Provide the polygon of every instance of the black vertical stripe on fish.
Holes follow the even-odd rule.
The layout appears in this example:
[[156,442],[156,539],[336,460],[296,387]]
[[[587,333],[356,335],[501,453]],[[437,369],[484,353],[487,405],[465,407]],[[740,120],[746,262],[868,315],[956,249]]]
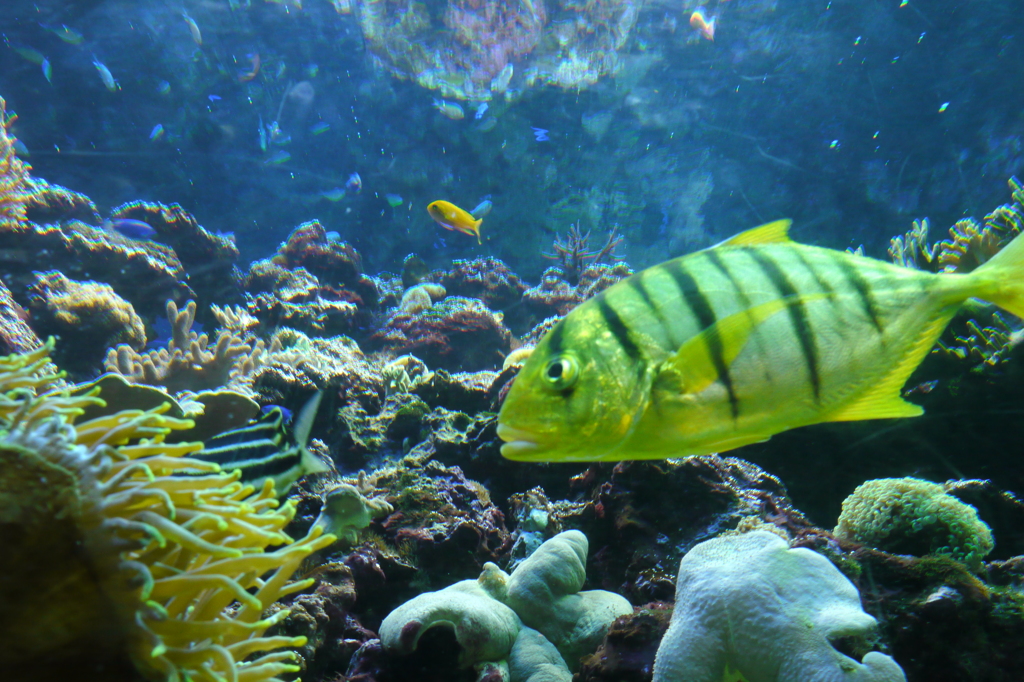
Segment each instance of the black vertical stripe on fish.
[[834,303],[836,302],[835,289],[814,267],[812,263],[799,251],[793,249],[792,253],[800,263],[811,275],[819,288],[828,295],[828,299]]
[[[687,305],[696,317],[703,333],[717,322],[717,318],[709,302],[698,286],[697,282],[681,262],[677,260],[666,263],[666,271],[671,275]],[[705,338],[710,356],[719,380],[726,389],[733,418],[739,418],[739,400],[724,358],[724,350],[720,337],[716,334],[708,334]]]
[[883,333],[878,307],[873,295],[869,284],[858,270],[847,258],[839,257],[834,260],[840,272],[857,292],[865,311],[879,334]]
[[[711,264],[731,285],[743,309],[749,310],[754,305],[749,297],[721,258],[719,252],[715,249],[711,249],[702,252]],[[765,364],[764,371],[764,377],[766,382],[771,385],[774,381],[770,367]],[[757,343],[761,353],[764,353],[763,345],[764,340],[758,337],[755,343]]]
[[644,303],[646,307],[655,317],[664,332],[666,340],[670,346],[676,345],[671,333],[671,329],[661,309],[656,303],[645,285],[641,276],[637,275],[626,280],[628,285],[641,299]]
[[791,322],[796,333],[804,355],[809,375],[813,395],[816,402],[820,402],[820,378],[819,361],[807,310],[802,298],[785,274],[774,260],[759,247],[752,247],[746,250],[788,303],[787,308]]
[[642,351],[633,339],[629,330],[625,323],[607,300],[603,292],[597,296],[597,305],[602,317],[608,328],[631,360],[638,361],[642,359]]
[[564,337],[567,324],[566,318],[562,318],[550,331],[547,336],[548,344],[551,357],[558,357],[563,353],[564,347]]
[[718,272],[732,285],[739,300],[744,308],[749,309],[752,305],[751,301],[722,260],[718,252],[714,248],[706,251],[702,252],[707,259]]

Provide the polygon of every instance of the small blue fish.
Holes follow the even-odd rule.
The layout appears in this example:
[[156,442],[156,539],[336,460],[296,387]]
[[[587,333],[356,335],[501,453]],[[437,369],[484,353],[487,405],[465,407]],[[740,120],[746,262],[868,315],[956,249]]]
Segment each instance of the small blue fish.
[[331,202],[338,202],[346,196],[346,190],[343,188],[333,188],[333,189],[320,192],[321,196]]
[[535,136],[535,141],[540,142],[547,141],[551,138],[548,137],[549,130],[535,127],[530,127]]
[[105,87],[111,92],[115,92],[120,88],[109,69],[101,62],[94,55],[92,63],[97,70]]
[[170,82],[163,80],[158,84],[157,89],[158,94],[165,95],[169,94],[171,90]]
[[50,62],[45,57],[41,64],[41,68],[44,76],[48,82],[52,82],[52,68]]
[[219,101],[223,98],[221,96],[214,94],[209,94],[208,97],[209,101],[214,102]]
[[157,235],[156,230],[147,223],[139,220],[123,218],[119,218],[105,221],[104,226],[107,230],[112,230],[132,239],[141,240],[149,240]]
[[482,219],[490,213],[493,207],[492,201],[485,199],[470,212],[473,217],[477,219]]
[[53,33],[64,42],[73,45],[79,45],[83,42],[84,38],[82,34],[64,25],[57,27],[49,26],[45,24],[39,24],[45,29]]
[[400,195],[390,193],[385,194],[385,198],[388,203],[392,208],[396,208],[402,205],[404,201]]
[[42,53],[35,49],[27,46],[21,46],[8,42],[8,45],[23,58],[32,63],[37,65],[41,65],[47,60]]
[[346,183],[346,189],[351,192],[356,193],[360,192],[362,188],[362,182],[361,178],[358,173],[352,173]]
[[149,136],[149,140],[154,141],[160,139],[164,135],[165,131],[163,125],[158,123],[154,127]]
[[277,150],[267,158],[264,163],[267,165],[278,165],[286,162],[291,159],[291,154],[285,150]]
[[293,416],[293,411],[283,406],[273,405],[269,404],[261,407],[261,414],[266,415],[275,410],[279,410],[283,417],[283,424],[288,425],[292,422]]
[[333,242],[341,242],[341,236],[339,232],[335,231],[329,231],[325,233],[326,240]]
[[320,121],[310,127],[310,132],[314,135],[318,135],[324,133],[330,129],[330,124],[323,121]]
[[477,120],[481,120],[484,116],[488,110],[489,106],[485,101],[477,107],[474,118]]

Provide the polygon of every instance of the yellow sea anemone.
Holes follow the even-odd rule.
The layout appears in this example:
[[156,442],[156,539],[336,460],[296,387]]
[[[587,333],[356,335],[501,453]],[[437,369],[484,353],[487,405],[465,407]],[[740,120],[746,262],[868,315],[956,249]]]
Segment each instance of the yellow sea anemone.
[[[265,637],[264,631],[287,614],[287,609],[262,619],[263,610],[283,596],[307,588],[312,581],[288,581],[305,557],[335,540],[317,528],[297,542],[281,531],[296,513],[292,502],[279,506],[271,483],[257,493],[238,482],[238,473],[224,474],[216,466],[187,457],[202,447],[200,443],[166,444],[163,439],[170,431],[189,428],[191,422],[163,416],[166,406],[149,411],[127,410],[76,424],[85,407],[103,402],[97,396],[72,397],[58,385],[59,376],[46,371],[51,344],[27,354],[0,358],[0,605],[0,677],[6,680],[42,679],[107,680],[135,679],[256,682],[299,669],[289,648],[305,645],[305,637]],[[207,471],[207,476],[183,475],[182,470]]]

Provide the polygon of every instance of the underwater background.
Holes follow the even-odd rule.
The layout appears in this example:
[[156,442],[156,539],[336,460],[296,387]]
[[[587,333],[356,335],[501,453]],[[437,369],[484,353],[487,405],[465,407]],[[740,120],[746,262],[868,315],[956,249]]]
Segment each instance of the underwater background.
[[[0,19],[0,283],[0,531],[0,639],[7,680],[509,680],[1019,680],[1024,661],[1024,469],[1019,460],[1024,423],[1019,317],[974,298],[965,303],[900,392],[926,412],[916,418],[817,424],[723,453],[643,462],[514,462],[502,457],[497,416],[521,366],[559,319],[626,277],[769,222],[791,218],[793,240],[946,277],[974,272],[1024,230],[1024,48],[1015,1],[691,0],[4,0]],[[679,633],[714,631],[721,619],[750,627],[698,640]],[[707,671],[691,651],[719,652]]]

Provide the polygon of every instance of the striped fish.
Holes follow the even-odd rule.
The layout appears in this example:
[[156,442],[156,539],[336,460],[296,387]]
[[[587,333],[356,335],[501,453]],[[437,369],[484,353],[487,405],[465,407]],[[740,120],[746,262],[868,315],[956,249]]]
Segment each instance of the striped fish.
[[620,282],[576,308],[541,340],[515,381],[500,411],[498,431],[505,458],[529,461],[609,461],[665,458],[719,452],[768,439],[773,434],[814,423],[918,416],[924,410],[901,399],[900,390],[965,300],[977,296],[1024,318],[1024,239],[1017,238],[986,264],[969,274],[932,274],[834,250],[792,243],[788,238],[789,220],[772,223],[740,234],[715,247],[654,266]]
[[242,473],[241,480],[259,490],[267,479],[273,480],[277,494],[282,497],[299,478],[307,474],[330,471],[329,467],[308,451],[306,446],[322,395],[319,391],[305,405],[296,418],[294,431],[295,441],[291,443],[287,436],[282,408],[275,407],[246,426],[225,432],[205,441],[205,447],[194,458],[216,463],[225,471],[239,469]]

